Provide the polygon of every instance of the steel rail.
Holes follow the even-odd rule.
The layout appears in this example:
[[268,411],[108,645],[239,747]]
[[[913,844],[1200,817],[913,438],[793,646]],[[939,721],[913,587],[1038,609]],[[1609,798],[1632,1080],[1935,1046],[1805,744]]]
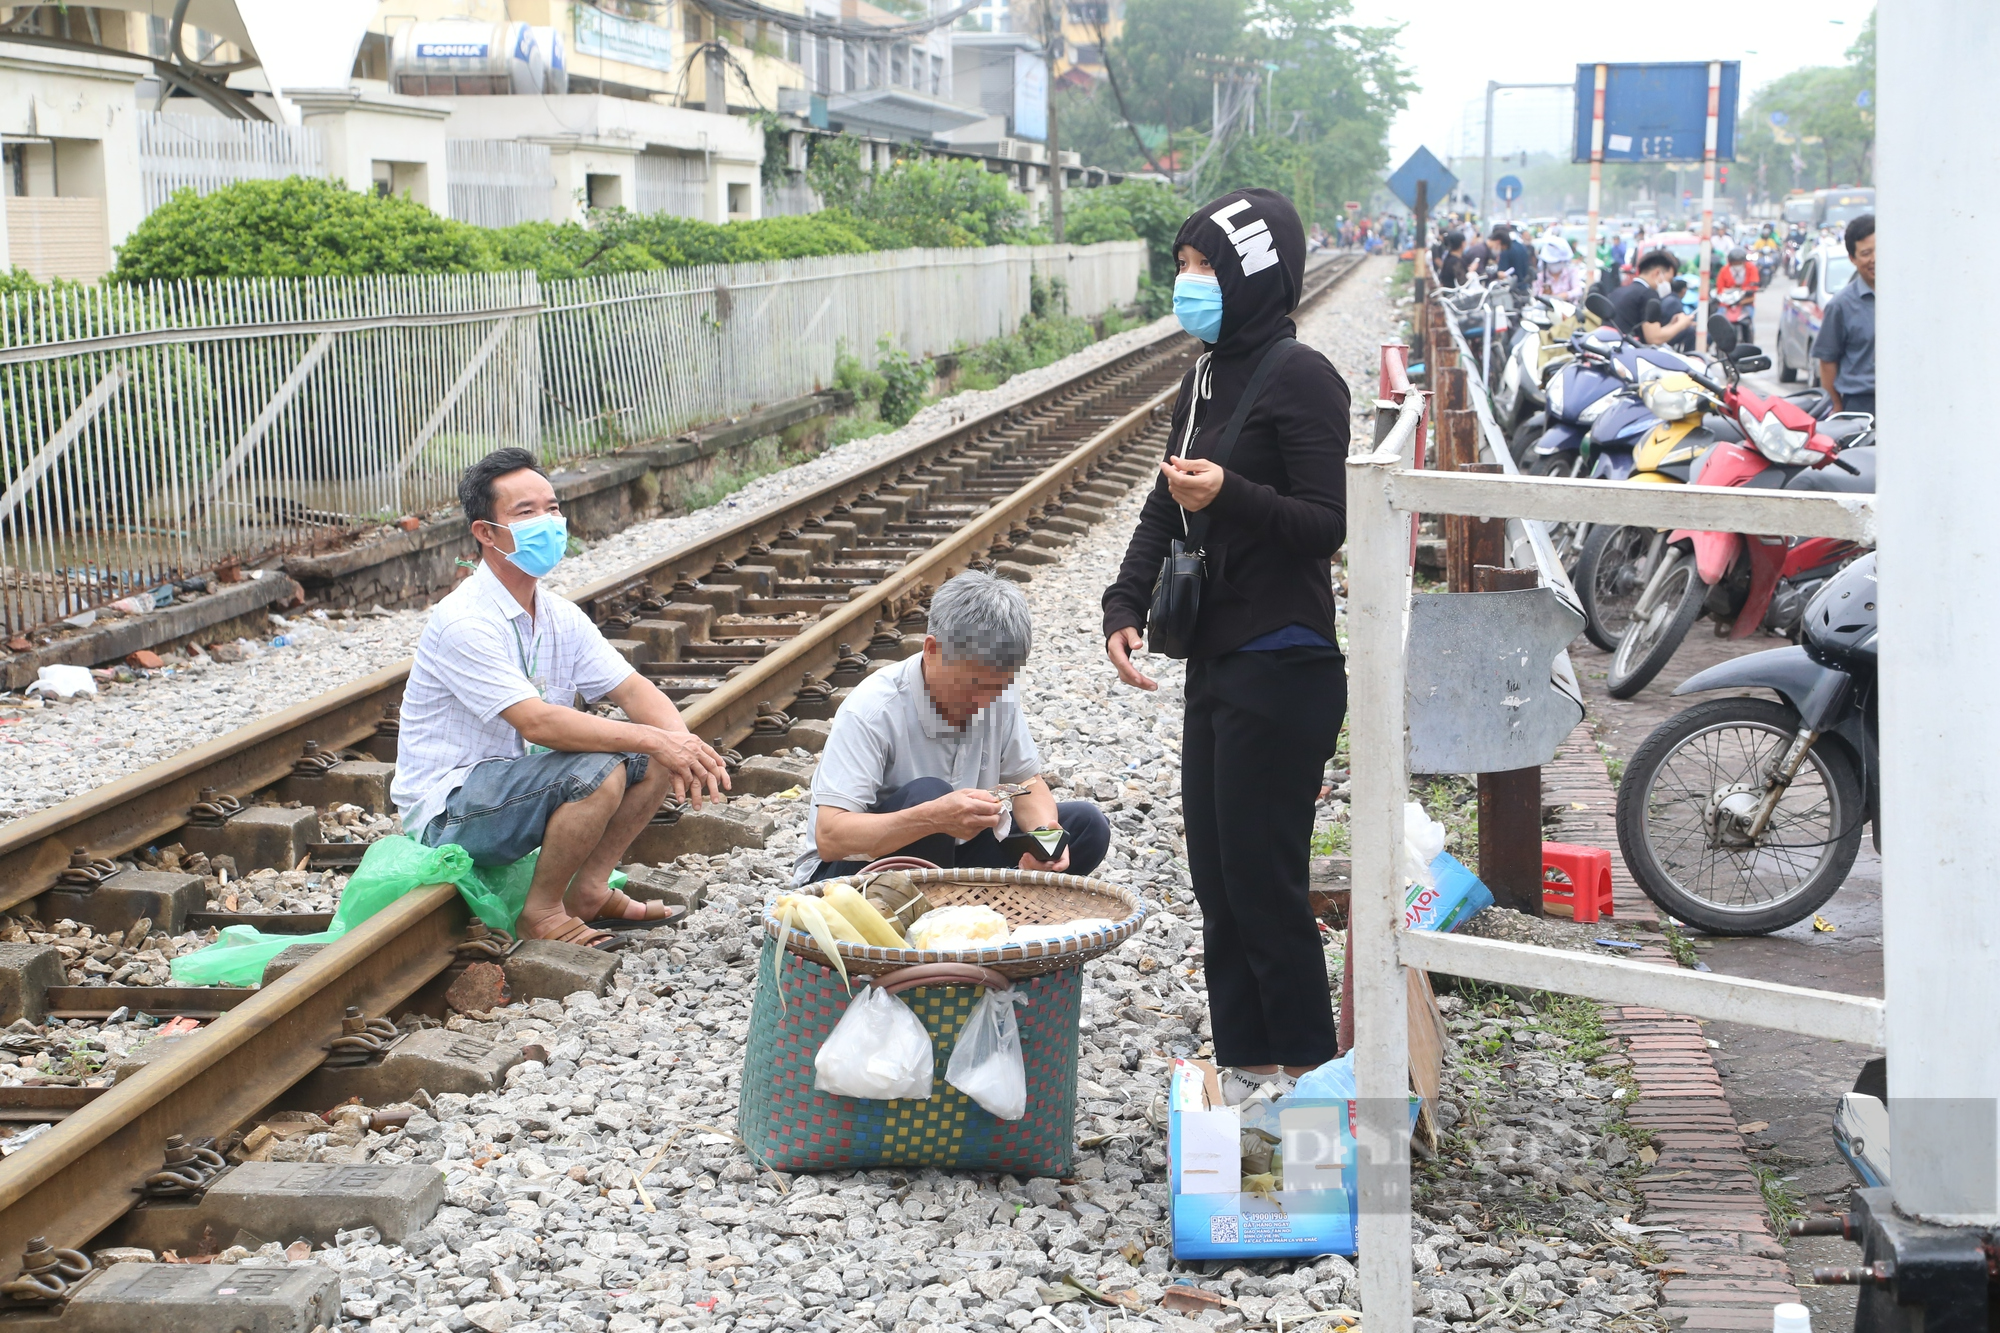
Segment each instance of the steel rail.
[[[56,1125],[30,1149],[0,1161],[0,1281],[16,1276],[28,1239],[46,1234],[61,1245],[79,1245],[114,1223],[135,1201],[137,1183],[158,1168],[167,1137],[218,1137],[246,1122],[316,1068],[348,1005],[372,1014],[390,1013],[448,968],[469,916],[453,885],[435,885],[413,891]],[[344,746],[366,737],[407,676],[405,661],[0,830],[0,903],[11,907],[52,885],[72,846],[80,842],[101,854],[126,852],[180,825],[200,785],[243,796],[286,775],[306,739]],[[743,729],[762,699],[791,696],[776,684],[822,664],[886,605],[967,564],[1008,528],[1153,425],[1175,390],[1166,387],[1093,434],[936,546],[682,711],[700,733]],[[650,572],[739,540],[745,548],[771,515],[759,514],[726,533],[681,548],[647,567]],[[813,493],[818,505],[865,488],[857,478],[882,469],[879,465]],[[1350,262],[1306,294],[1313,300],[1359,266]],[[941,448],[935,439],[898,456],[895,467]],[[979,419],[981,429],[1024,411],[1025,402]],[[1048,405],[1077,384],[1074,380],[1027,401]],[[596,587],[632,587],[634,578],[623,574]],[[1120,369],[1096,367],[1080,380]],[[961,425],[944,438],[970,438]]]

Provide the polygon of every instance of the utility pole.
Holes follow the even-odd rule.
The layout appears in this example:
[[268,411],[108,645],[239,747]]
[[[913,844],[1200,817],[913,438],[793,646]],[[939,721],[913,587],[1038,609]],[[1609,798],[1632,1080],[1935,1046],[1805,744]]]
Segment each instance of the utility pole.
[[1502,90],[1569,89],[1574,85],[1566,83],[1506,83],[1489,80],[1486,87],[1485,104],[1481,194],[1475,217],[1482,219],[1486,216],[1486,210],[1491,208],[1493,195],[1492,166],[1494,136],[1493,127],[1495,94]]
[[1063,198],[1063,175],[1059,146],[1056,66],[1065,46],[1062,25],[1064,0],[1043,0],[1042,9],[1045,31],[1045,48],[1047,64],[1047,124],[1046,149],[1048,161],[1051,235],[1054,242],[1060,245],[1064,240]]

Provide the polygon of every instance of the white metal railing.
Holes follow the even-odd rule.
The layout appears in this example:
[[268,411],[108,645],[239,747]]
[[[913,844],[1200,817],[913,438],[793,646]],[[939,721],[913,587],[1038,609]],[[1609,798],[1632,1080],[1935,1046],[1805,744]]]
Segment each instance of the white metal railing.
[[506,228],[525,221],[550,221],[556,184],[549,146],[520,140],[489,140],[455,139],[445,142],[450,217],[482,227]]
[[1351,936],[1356,1016],[1357,1139],[1364,1151],[1358,1233],[1363,1305],[1371,1324],[1403,1329],[1412,1322],[1405,967],[1758,1025],[1837,1040],[1882,1045],[1884,1010],[1879,1000],[1461,936],[1404,931],[1399,849],[1408,790],[1405,643],[1412,588],[1408,560],[1408,518],[1416,512],[1559,522],[1578,521],[1839,538],[1873,543],[1874,498],[1866,495],[1812,495],[1701,486],[1643,487],[1620,483],[1417,470],[1404,464],[1417,446],[1423,396],[1411,393],[1401,405],[1378,404],[1398,419],[1374,452],[1348,458],[1350,735],[1353,760]]
[[0,296],[0,627],[9,636],[201,573],[231,555],[246,560],[335,541],[358,524],[449,505],[462,468],[495,446],[522,444],[552,462],[673,434],[830,384],[839,346],[872,363],[880,338],[915,354],[935,354],[1011,331],[1029,310],[1031,273],[1066,278],[1076,312],[1090,315],[1132,298],[1146,261],[1141,241],[1090,246],[887,252],[539,283],[533,274],[225,281],[75,288]]
[[137,137],[145,209],[149,213],[167,202],[177,190],[190,189],[203,195],[240,181],[324,175],[325,154],[320,131],[311,127],[230,119],[217,116],[193,116],[142,111],[137,114]]

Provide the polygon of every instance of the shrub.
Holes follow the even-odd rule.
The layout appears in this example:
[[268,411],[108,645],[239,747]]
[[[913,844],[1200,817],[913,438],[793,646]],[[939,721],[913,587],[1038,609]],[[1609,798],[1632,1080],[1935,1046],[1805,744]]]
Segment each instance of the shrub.
[[241,182],[202,197],[184,189],[144,219],[119,248],[113,279],[121,282],[202,277],[275,277],[478,272],[498,267],[484,230],[447,219],[406,198],[386,198],[350,191],[338,182],[298,177]]
[[881,419],[900,427],[908,422],[921,407],[935,378],[935,372],[930,360],[913,358],[901,350],[893,347],[886,336],[878,343],[879,354],[875,373],[884,382],[877,402]]

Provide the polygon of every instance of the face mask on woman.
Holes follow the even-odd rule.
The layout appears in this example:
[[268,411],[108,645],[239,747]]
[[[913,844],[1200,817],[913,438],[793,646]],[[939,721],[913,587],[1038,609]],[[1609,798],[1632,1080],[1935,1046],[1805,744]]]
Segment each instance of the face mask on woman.
[[510,525],[504,525],[514,538],[515,550],[504,555],[506,559],[535,578],[542,578],[552,573],[565,553],[568,539],[565,517],[551,513]]
[[1173,301],[1174,313],[1184,330],[1204,342],[1212,344],[1218,340],[1222,321],[1222,298],[1218,281],[1212,274],[1182,273],[1176,279]]

